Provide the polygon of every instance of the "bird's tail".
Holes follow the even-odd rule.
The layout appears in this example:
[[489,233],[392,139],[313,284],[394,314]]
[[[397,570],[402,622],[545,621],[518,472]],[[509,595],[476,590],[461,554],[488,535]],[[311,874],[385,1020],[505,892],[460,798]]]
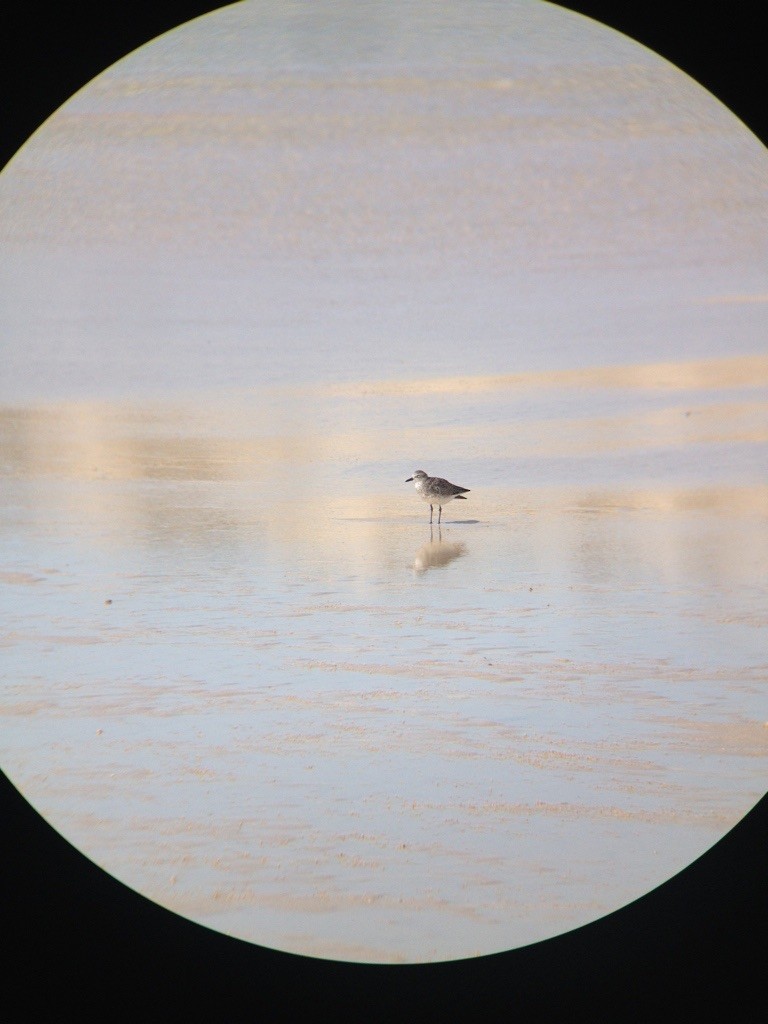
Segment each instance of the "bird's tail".
[[457,499],[466,500],[464,495],[463,494],[459,494],[454,496],[456,500]]

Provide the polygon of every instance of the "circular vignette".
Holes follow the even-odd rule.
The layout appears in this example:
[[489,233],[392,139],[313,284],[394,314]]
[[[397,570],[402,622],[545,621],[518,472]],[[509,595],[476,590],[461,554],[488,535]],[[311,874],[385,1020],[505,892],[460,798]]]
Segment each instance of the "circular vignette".
[[[680,26],[687,25],[687,16],[682,12],[677,19],[671,18],[669,8],[659,6],[652,24],[654,33],[659,33],[659,26],[666,25],[660,34],[644,38],[631,31],[633,23],[630,15],[633,10],[647,24],[647,18],[653,15],[653,7],[646,4],[626,5],[621,25],[606,15],[600,18],[600,4],[586,5],[567,5],[571,9],[597,17],[611,27],[627,33],[672,60],[726,102],[726,96],[743,96],[744,107],[739,111],[737,102],[734,98],[729,104],[737,115],[754,131],[761,133],[755,97],[760,93],[756,67],[751,68],[749,59],[738,65],[745,46],[736,44],[729,72],[728,59],[724,57],[722,44],[724,40],[729,48],[734,47],[734,40],[753,42],[759,35],[757,31],[746,28],[749,24],[744,15],[734,13],[729,16],[731,23],[729,36],[714,37],[709,26],[698,25],[689,35],[682,36]],[[729,887],[717,901],[714,908],[708,903],[708,914],[691,915],[690,923],[683,937],[677,936],[675,944],[667,947],[667,955],[678,956],[677,962],[673,958],[674,970],[668,967],[665,977],[665,985],[670,984],[674,976],[678,976],[678,991],[686,985],[686,978],[689,985],[701,984],[697,994],[688,989],[687,994],[688,999],[698,1000],[698,1005],[702,1011],[708,1012],[714,988],[702,983],[707,969],[697,964],[694,973],[685,974],[685,966],[689,964],[689,957],[681,950],[687,945],[693,945],[697,942],[704,955],[710,950],[714,961],[722,968],[726,944],[728,948],[727,964],[732,973],[723,985],[724,989],[735,982],[742,985],[745,993],[750,992],[749,979],[749,969],[756,966],[751,932],[756,923],[755,915],[750,913],[758,905],[747,900],[742,886],[736,891]],[[16,822],[16,828],[27,830],[29,835],[33,836],[33,853],[28,857],[18,857],[19,847],[17,841],[12,843],[14,854],[12,859],[20,873],[20,883],[11,885],[12,926],[21,937],[17,947],[30,955],[30,950],[38,946],[41,932],[45,932],[46,918],[46,903],[38,900],[37,908],[33,910],[35,937],[25,938],[25,914],[19,907],[18,894],[37,884],[41,873],[48,871],[46,887],[50,898],[54,900],[56,892],[61,901],[57,912],[69,915],[68,925],[64,928],[54,922],[49,933],[51,941],[43,945],[42,957],[50,963],[58,961],[54,973],[70,960],[70,965],[82,957],[82,949],[70,958],[66,948],[69,944],[70,929],[82,907],[82,899],[59,891],[55,883],[56,867],[60,853],[60,840],[47,835],[47,825],[43,828],[35,821],[36,815],[31,811],[25,825],[25,812],[18,805],[13,792],[8,792],[6,784],[6,800],[15,807],[11,812]],[[685,902],[690,904],[710,898],[712,886],[717,886],[728,863],[736,863],[731,881],[738,873],[747,888],[754,886],[757,893],[762,883],[762,891],[765,892],[765,874],[758,862],[758,844],[762,844],[765,836],[765,800],[724,841],[684,872],[681,877],[673,881],[677,887],[676,906],[680,905],[679,899],[680,893],[685,892]],[[171,5],[161,4],[163,16],[168,22],[159,28],[153,19],[148,5],[139,4],[131,13],[130,32],[113,35],[114,26],[109,24],[110,17],[105,17],[101,33],[109,43],[107,48],[99,50],[100,56],[95,58],[95,66],[90,63],[84,78],[85,82],[102,67],[108,66],[118,57],[156,35],[158,31],[171,28],[192,16],[214,8],[209,5],[202,5],[191,8],[183,4]],[[295,959],[280,957],[273,959],[268,951],[263,952],[263,962],[258,962],[259,951],[254,949],[233,951],[242,944],[229,940],[223,940],[223,945],[218,946],[220,937],[206,934],[204,929],[194,927],[196,934],[193,946],[185,945],[191,957],[204,957],[211,953],[215,947],[224,956],[231,954],[235,960],[246,955],[251,963],[253,958],[266,971],[285,971],[284,977],[295,979],[300,971],[322,971],[317,965],[297,965]],[[583,987],[565,967],[565,948],[561,947],[558,961],[557,940],[542,944],[551,948],[541,950],[543,959],[538,971],[534,967],[529,975],[536,982],[515,982],[522,985],[521,995],[532,1005],[536,999],[542,1007],[542,1000],[557,1000],[562,993],[543,994],[541,985],[544,977],[544,965],[557,976],[558,969],[568,980],[567,996],[572,1007],[573,999],[578,1006]],[[136,931],[132,931],[130,941],[125,942],[122,951],[119,951],[120,935],[112,927],[111,940],[117,943],[113,956],[105,952],[99,938],[89,938],[87,933],[82,937],[85,949],[91,949],[90,955],[95,957],[100,969],[116,986],[122,981],[124,966],[135,953]],[[669,910],[664,908],[666,896],[665,892],[671,883],[643,898],[647,915],[640,931],[649,944],[647,962],[658,968],[665,957],[659,953],[659,945],[653,941],[657,938],[657,926],[653,922],[669,922]],[[509,973],[517,974],[516,965],[527,959],[527,965],[530,969],[530,957],[536,954],[531,950],[516,950],[498,958],[491,974],[483,980],[488,983],[488,991],[498,998],[506,987]],[[625,975],[614,973],[612,982],[607,980],[596,968],[594,978],[597,984],[608,985],[602,989],[611,1006],[624,1007],[625,986],[630,987],[638,976],[634,969]],[[68,885],[74,883],[79,889],[81,885],[88,889],[93,883],[93,868],[87,864],[71,864],[66,869]],[[580,940],[588,946],[592,942],[592,951],[606,957],[605,932],[600,932],[601,922],[581,930]],[[38,114],[34,114],[30,121],[29,104],[19,104],[25,112],[26,122],[23,117],[16,122],[23,128],[13,128],[13,139],[10,144],[13,149],[17,147],[17,139],[27,137]],[[129,897],[118,896],[124,923],[126,913],[131,920],[145,912],[140,906],[141,898],[136,902],[132,893]],[[738,941],[738,927],[734,928],[733,909],[744,914],[745,929],[739,955],[743,966],[740,970],[735,964],[739,956],[733,955],[733,943]],[[190,989],[195,989],[198,973],[201,969],[202,960],[193,966],[176,962],[177,971],[184,973],[184,980]],[[357,974],[358,980],[352,983],[353,996],[359,1007],[367,998],[367,985],[358,981],[365,972],[352,972]],[[95,36],[85,31],[85,26],[92,24],[97,15],[95,4],[94,11],[67,13],[68,20],[83,16],[83,39]],[[104,917],[101,909],[90,907],[88,915],[93,937],[103,926]],[[423,986],[421,992],[430,994],[430,1002],[434,995],[434,983],[438,975],[427,971],[423,975],[423,981],[408,983]],[[54,14],[48,27],[55,26],[49,35],[48,52],[53,52],[61,36],[59,23],[57,27]],[[162,934],[161,949],[165,943],[166,952],[176,946],[179,937],[171,930],[160,929]],[[321,989],[329,1005],[342,1006],[343,1002],[330,986],[321,983]],[[633,920],[628,907],[612,915],[621,934],[621,918]],[[709,52],[713,58],[709,63],[709,73],[694,74],[696,68],[708,68],[708,61],[699,62],[702,52]],[[632,992],[635,1007],[643,1005],[642,999],[650,1000],[647,989],[643,994]],[[457,995],[447,996],[443,993],[436,998],[444,1000],[445,1011],[450,1010]],[[666,50],[663,44],[651,45],[651,39],[663,39],[666,35],[671,38],[671,49]],[[50,92],[46,91],[51,112],[66,96],[57,94],[50,107]],[[594,988],[589,996],[582,994],[581,999],[583,1007],[595,998]],[[44,998],[41,991],[47,991],[50,999],[50,989],[44,984],[32,998]],[[38,46],[45,38],[45,27],[37,31]],[[156,972],[154,981],[159,985],[163,985],[162,972]],[[505,980],[494,985],[487,980],[492,976],[498,979],[501,975]],[[681,55],[677,60],[672,54],[686,53],[686,42],[689,56],[686,62]],[[109,898],[110,884],[101,890],[104,900]],[[237,981],[230,972],[223,971],[221,977],[226,977],[228,981]],[[207,997],[201,985],[198,990],[199,998],[204,1001]],[[71,54],[73,60],[78,61],[78,46]],[[475,1000],[468,1000],[466,1006],[470,1013]],[[217,996],[226,998],[220,985],[217,989]],[[642,958],[642,950],[635,945],[633,951]],[[273,987],[272,997],[276,1002],[280,997]],[[706,941],[700,940],[704,929],[708,936]],[[753,84],[744,88],[744,83],[749,81],[751,76]],[[114,50],[116,37],[122,41]],[[109,906],[106,910],[106,920],[109,920],[110,912]],[[686,883],[686,876],[693,876],[693,881]],[[186,930],[186,923],[180,923],[179,928]],[[329,965],[327,978],[334,970]],[[33,103],[34,111],[43,109]],[[394,986],[393,990],[401,994],[402,990]],[[680,992],[680,1001],[682,1006],[684,993]],[[263,973],[258,984],[264,984]],[[72,999],[78,999],[82,996],[73,994]],[[137,992],[133,998],[143,999]],[[59,76],[58,81],[71,79]],[[456,966],[455,971],[461,972],[461,966]],[[729,936],[724,941],[719,934]],[[572,947],[567,954],[573,956]],[[166,993],[170,1003],[171,994]],[[708,867],[708,861],[712,861],[712,866]],[[175,982],[168,987],[175,988]],[[151,919],[155,911],[150,911]],[[647,1000],[645,1006],[651,1006]],[[642,14],[637,13],[642,7]],[[737,23],[735,30],[732,23]],[[722,991],[724,997],[728,992]],[[60,909],[67,906],[68,910]],[[616,937],[612,934],[611,941]],[[373,979],[373,973],[368,978]]]

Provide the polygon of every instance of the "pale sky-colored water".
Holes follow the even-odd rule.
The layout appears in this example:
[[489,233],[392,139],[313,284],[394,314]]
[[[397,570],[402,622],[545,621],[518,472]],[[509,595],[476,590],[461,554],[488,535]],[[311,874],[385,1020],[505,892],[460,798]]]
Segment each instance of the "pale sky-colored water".
[[[0,577],[4,627],[3,768],[55,828],[118,878],[178,913],[254,942],[317,956],[398,962],[468,957],[540,940],[599,917],[649,891],[707,849],[765,792],[767,577],[766,150],[713,98],[655,55],[595,23],[542,3],[240,3],[168,34],[110,69],[52,117],[0,176],[0,466]],[[471,488],[433,530],[407,478],[420,467]]]
[[6,399],[172,390],[189,385],[258,385],[266,381],[496,373],[662,359],[764,351],[766,181],[764,149],[740,122],[697,85],[647,50],[587,19],[541,3],[418,3],[334,4],[334,14],[302,4],[239,4],[191,23],[125,59],[62,107],[6,169],[0,188],[2,327],[17,339],[4,361],[0,389]]

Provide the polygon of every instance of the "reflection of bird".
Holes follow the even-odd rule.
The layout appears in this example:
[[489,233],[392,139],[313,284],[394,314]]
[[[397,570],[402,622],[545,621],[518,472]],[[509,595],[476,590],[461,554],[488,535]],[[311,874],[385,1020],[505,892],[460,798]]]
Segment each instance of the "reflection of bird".
[[417,470],[412,477],[404,482],[414,481],[415,487],[423,501],[430,502],[430,524],[433,520],[433,505],[437,504],[439,508],[438,525],[441,521],[442,506],[454,499],[464,499],[464,494],[469,492],[468,488],[457,486],[442,478],[436,477],[430,477],[422,470]]
[[421,574],[429,569],[445,566],[465,554],[466,548],[464,544],[443,542],[439,531],[437,542],[430,534],[430,542],[419,549],[414,559],[414,569]]

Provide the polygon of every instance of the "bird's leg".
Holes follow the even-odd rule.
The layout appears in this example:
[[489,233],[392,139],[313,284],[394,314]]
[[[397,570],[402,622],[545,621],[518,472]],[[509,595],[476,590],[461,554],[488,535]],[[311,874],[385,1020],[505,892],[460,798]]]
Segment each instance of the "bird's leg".
[[442,505],[439,505],[439,509],[438,526],[441,522],[442,506]]
[[432,524],[433,520],[433,506],[434,505],[430,504],[430,524]]

